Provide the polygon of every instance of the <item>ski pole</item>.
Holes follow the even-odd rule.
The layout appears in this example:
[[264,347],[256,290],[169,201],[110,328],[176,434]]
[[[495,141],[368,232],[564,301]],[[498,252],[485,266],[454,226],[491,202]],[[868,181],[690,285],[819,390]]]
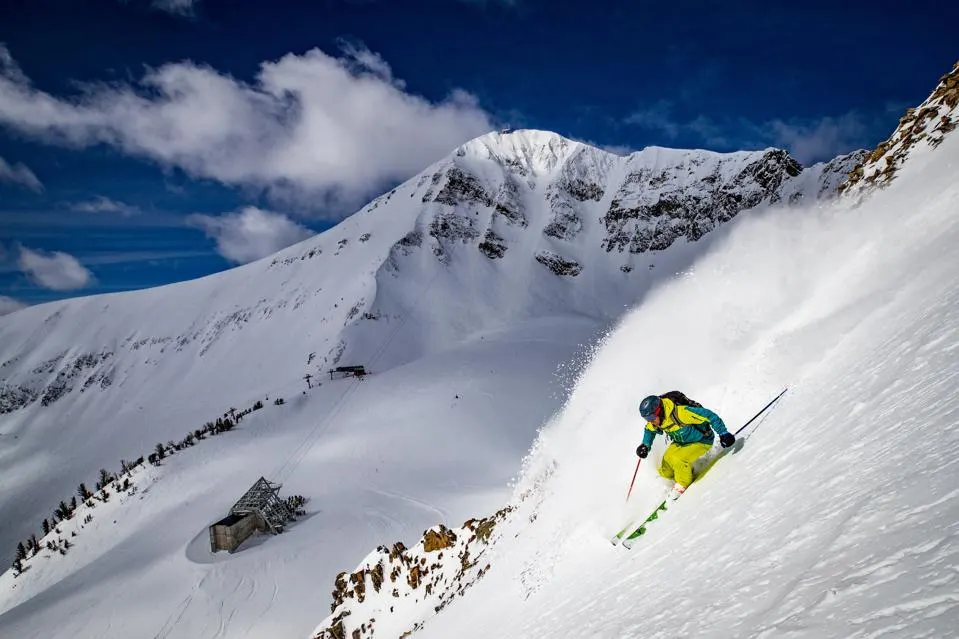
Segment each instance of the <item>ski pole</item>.
[[740,433],[775,403],[788,391],[788,387],[778,395],[764,407],[755,415],[734,433],[734,435],[738,435]]
[[637,461],[636,468],[632,477],[626,499],[628,501],[637,475],[641,460],[641,457]]

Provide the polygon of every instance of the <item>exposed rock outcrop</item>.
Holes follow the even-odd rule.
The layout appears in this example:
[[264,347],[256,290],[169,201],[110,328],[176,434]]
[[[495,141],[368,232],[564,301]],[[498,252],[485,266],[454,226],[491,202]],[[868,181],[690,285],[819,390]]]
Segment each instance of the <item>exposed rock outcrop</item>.
[[959,121],[957,110],[959,103],[959,61],[951,71],[942,77],[933,93],[919,107],[907,109],[893,134],[879,145],[858,165],[852,170],[847,181],[840,188],[840,193],[851,193],[874,186],[884,187],[894,180],[898,171],[907,158],[922,144],[935,148],[940,144],[946,135],[954,131]]

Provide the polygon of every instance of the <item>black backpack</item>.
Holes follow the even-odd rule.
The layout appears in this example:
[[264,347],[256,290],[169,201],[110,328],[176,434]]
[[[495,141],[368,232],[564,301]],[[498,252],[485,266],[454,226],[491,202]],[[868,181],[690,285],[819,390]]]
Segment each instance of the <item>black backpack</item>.
[[[691,399],[679,390],[673,390],[658,396],[662,399],[668,399],[672,401],[675,406],[703,407],[703,405]],[[710,428],[708,424],[688,424],[679,419],[675,407],[671,416],[674,422],[686,426],[692,426],[704,434],[708,434]]]
[[688,397],[680,391],[676,390],[659,395],[661,399],[670,399],[674,404],[686,406],[698,407],[702,408],[704,406]]

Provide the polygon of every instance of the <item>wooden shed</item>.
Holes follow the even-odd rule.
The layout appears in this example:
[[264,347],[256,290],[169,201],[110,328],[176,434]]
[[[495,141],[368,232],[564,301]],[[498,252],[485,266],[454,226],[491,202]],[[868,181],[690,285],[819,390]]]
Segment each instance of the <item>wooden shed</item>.
[[232,553],[240,544],[252,535],[257,528],[256,516],[252,513],[244,515],[231,514],[209,527],[210,534],[211,548],[214,552],[221,550],[225,550]]

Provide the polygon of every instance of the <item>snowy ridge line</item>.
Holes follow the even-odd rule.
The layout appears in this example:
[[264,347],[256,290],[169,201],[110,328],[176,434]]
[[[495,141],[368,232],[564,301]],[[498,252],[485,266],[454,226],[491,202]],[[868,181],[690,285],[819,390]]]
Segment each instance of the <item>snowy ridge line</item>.
[[853,169],[848,179],[839,189],[840,193],[851,193],[874,186],[885,187],[895,179],[900,168],[910,155],[918,149],[920,141],[934,149],[940,145],[945,137],[959,125],[957,110],[959,106],[959,61],[957,61],[951,71],[941,77],[937,86],[929,97],[917,107],[908,108],[891,136],[881,143]]
[[[264,407],[263,401],[257,400],[251,407],[238,412],[232,408],[214,421],[208,421],[202,428],[189,432],[180,442],[157,443],[153,451],[146,456],[141,456],[131,463],[121,459],[121,471],[115,475],[104,469],[100,469],[100,478],[93,493],[87,491],[84,482],[79,483],[77,493],[83,501],[81,505],[91,509],[95,506],[93,499],[105,502],[110,498],[106,488],[125,475],[127,479],[120,491],[129,490],[129,478],[133,476],[133,472],[147,461],[153,466],[159,466],[165,457],[195,445],[200,441],[204,441],[207,435],[214,436],[231,430],[247,415]],[[28,559],[23,551],[32,552],[31,557],[36,555],[41,549],[32,533],[25,543],[19,542],[11,570],[15,578],[21,575],[29,565],[20,563]],[[77,511],[76,496],[69,504],[62,500],[55,512],[50,528],[73,518]],[[51,534],[46,531],[49,522],[44,518],[43,523],[44,535],[40,542]],[[279,397],[274,404],[282,405],[282,401]],[[77,536],[77,531],[73,530],[73,536]],[[70,548],[68,543],[64,550]]]

